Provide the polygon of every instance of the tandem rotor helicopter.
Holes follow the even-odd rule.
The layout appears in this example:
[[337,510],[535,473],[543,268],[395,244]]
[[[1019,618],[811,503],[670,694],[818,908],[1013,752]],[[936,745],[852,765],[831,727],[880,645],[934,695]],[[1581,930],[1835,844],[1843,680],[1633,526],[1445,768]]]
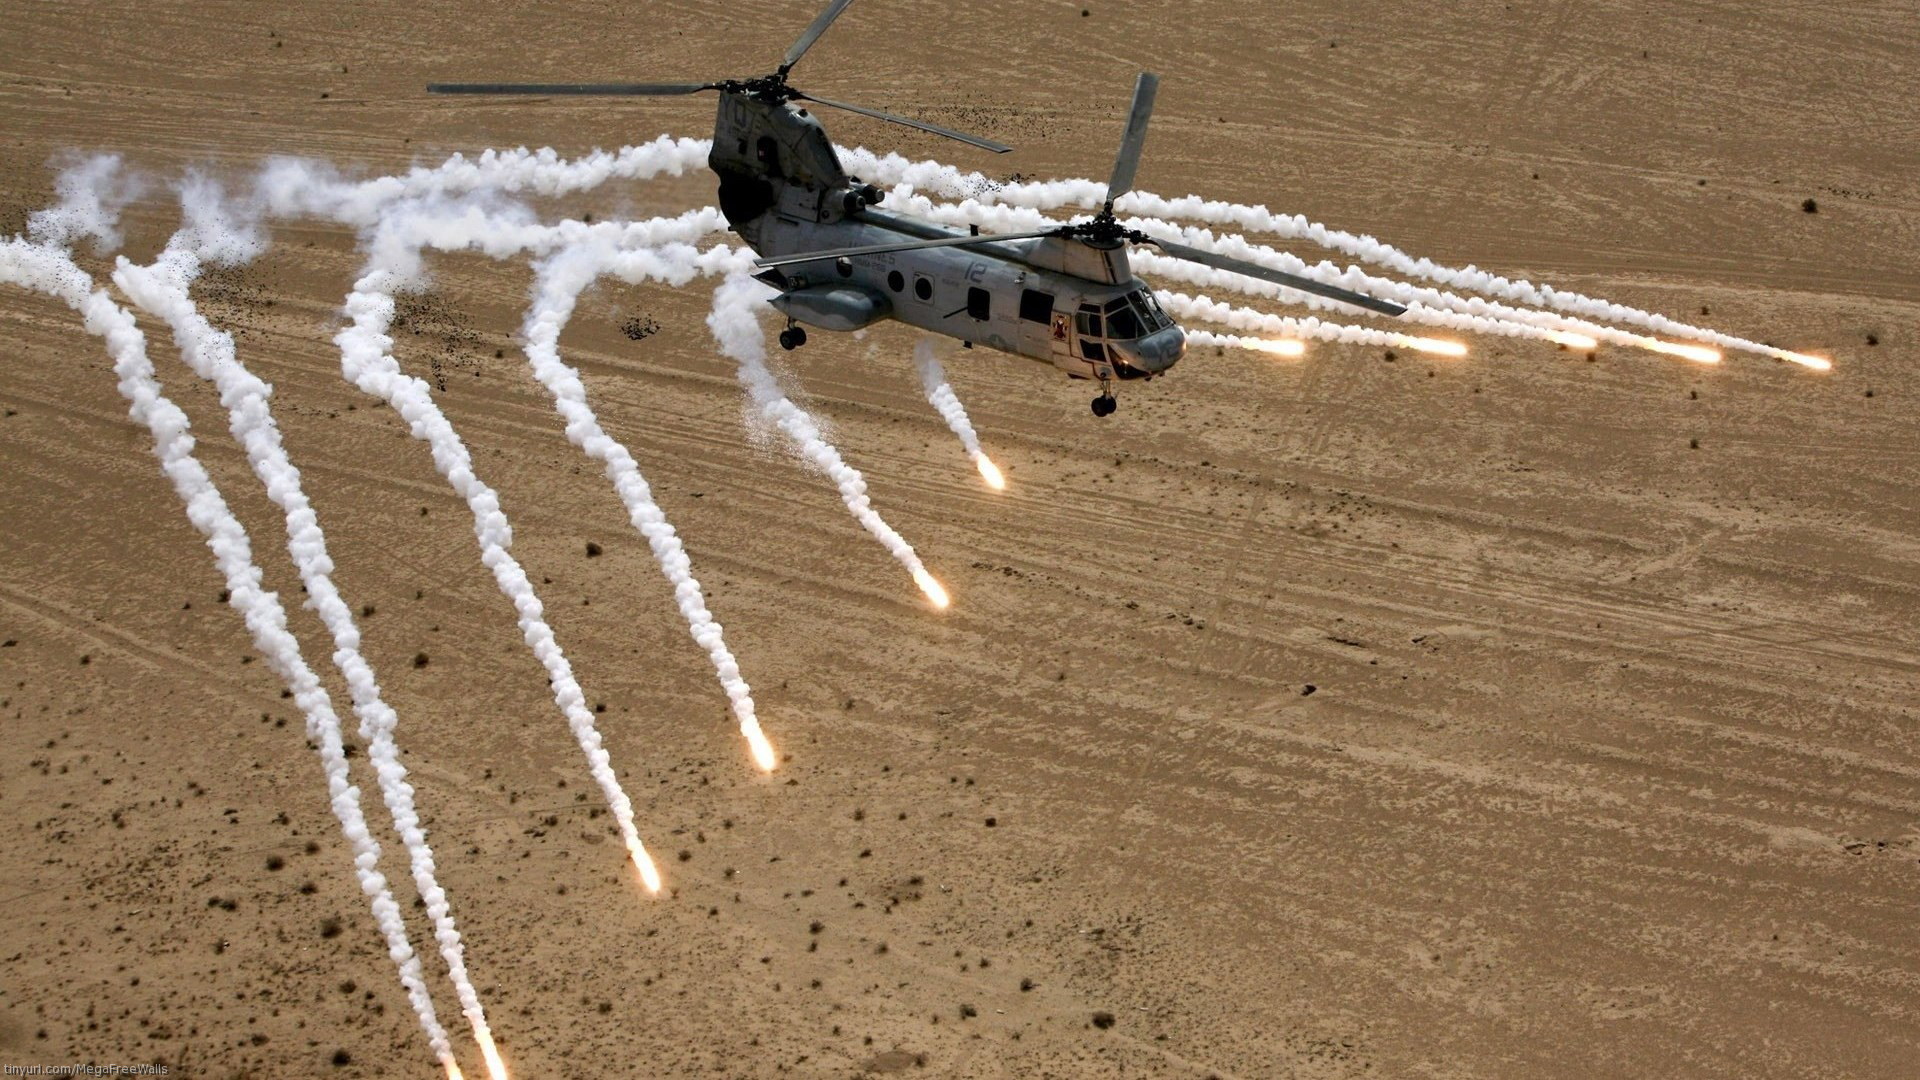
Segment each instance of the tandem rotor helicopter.
[[1114,380],[1150,379],[1169,370],[1186,352],[1186,337],[1130,268],[1127,245],[1151,244],[1173,257],[1245,275],[1391,316],[1405,312],[1401,305],[1126,228],[1113,215],[1114,202],[1131,188],[1158,85],[1157,75],[1141,73],[1102,209],[1089,220],[1013,234],[958,233],[941,225],[875,208],[883,193],[844,172],[831,141],[807,104],[836,108],[930,132],[1001,154],[1012,147],[921,121],[809,94],[787,83],[787,74],[853,0],[833,0],[788,49],[774,74],[706,83],[530,84],[430,84],[431,93],[484,95],[677,96],[712,90],[720,94],[709,166],[719,177],[718,206],[732,229],[758,253],[759,279],[781,291],[769,301],[789,319],[778,340],[789,351],[806,343],[805,325],[832,331],[855,331],[887,317],[944,336],[1053,364],[1071,377],[1099,381],[1091,411],[1103,417],[1115,412]]

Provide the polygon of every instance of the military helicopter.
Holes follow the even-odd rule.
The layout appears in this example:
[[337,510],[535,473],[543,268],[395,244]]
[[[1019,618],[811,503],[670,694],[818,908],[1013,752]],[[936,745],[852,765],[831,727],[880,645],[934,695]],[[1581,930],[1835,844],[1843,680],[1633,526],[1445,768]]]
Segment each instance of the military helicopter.
[[954,139],[999,154],[1012,147],[929,123],[813,95],[788,84],[787,74],[853,0],[833,0],[790,47],[773,74],[705,83],[531,84],[431,84],[431,93],[608,96],[678,96],[713,90],[720,94],[709,166],[719,177],[718,202],[729,225],[758,255],[759,279],[781,291],[769,302],[788,318],[778,342],[789,351],[806,343],[805,325],[844,333],[890,318],[938,334],[1052,364],[1071,377],[1099,381],[1101,392],[1091,403],[1095,416],[1110,416],[1118,406],[1111,389],[1116,380],[1148,379],[1167,372],[1186,352],[1186,336],[1129,268],[1128,245],[1152,245],[1173,257],[1245,275],[1390,316],[1405,312],[1401,305],[1126,228],[1113,215],[1114,202],[1131,188],[1158,86],[1157,75],[1141,73],[1102,208],[1090,219],[1009,235],[965,233],[875,207],[884,196],[877,188],[848,175],[810,104],[845,110]]

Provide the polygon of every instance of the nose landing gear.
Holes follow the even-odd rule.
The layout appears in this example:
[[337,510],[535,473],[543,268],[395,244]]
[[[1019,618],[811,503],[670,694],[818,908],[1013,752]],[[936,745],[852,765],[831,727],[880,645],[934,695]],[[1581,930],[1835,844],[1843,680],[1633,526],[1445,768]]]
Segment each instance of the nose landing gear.
[[791,324],[779,332],[777,341],[784,350],[791,351],[805,344],[807,337],[805,330],[801,326]]
[[1105,417],[1114,413],[1117,408],[1117,400],[1112,393],[1112,384],[1110,379],[1103,377],[1101,381],[1101,394],[1091,401],[1091,410],[1096,417]]

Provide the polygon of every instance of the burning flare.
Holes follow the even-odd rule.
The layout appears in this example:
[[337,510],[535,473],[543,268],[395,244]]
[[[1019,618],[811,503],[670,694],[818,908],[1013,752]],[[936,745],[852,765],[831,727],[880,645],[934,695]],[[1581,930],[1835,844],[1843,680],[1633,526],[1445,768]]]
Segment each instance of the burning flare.
[[913,579],[936,610],[944,610],[950,605],[950,598],[947,591],[930,573],[923,569],[914,569]]
[[1550,341],[1576,350],[1589,351],[1597,348],[1599,342],[1594,338],[1575,332],[1560,330],[1553,330],[1548,332],[1547,336]]
[[637,836],[630,835],[627,844],[630,856],[642,879],[643,884],[650,894],[657,895],[662,887],[662,879],[656,866]]
[[1635,345],[1654,352],[1681,357],[1698,363],[1713,364],[1721,362],[1723,356],[1718,350],[1705,346],[1672,342],[1651,338],[1641,338],[1636,340]]
[[1395,335],[1394,344],[1420,352],[1453,357],[1462,357],[1467,355],[1468,349],[1465,344],[1447,340],[1401,335]]
[[986,484],[995,491],[1003,491],[1006,487],[1006,481],[1000,469],[983,453],[977,453],[974,457],[975,463]]
[[1772,354],[1778,358],[1785,360],[1816,370],[1822,371],[1831,370],[1832,362],[1824,357],[1785,350],[1775,349]]
[[743,732],[749,743],[750,753],[755,764],[764,772],[773,772],[777,766],[777,755],[772,745],[757,724]]
[[1247,338],[1249,348],[1275,355],[1289,357],[1299,357],[1305,354],[1306,346],[1302,340],[1282,338],[1278,339]]
[[[506,1065],[497,1048],[490,1033],[480,1029],[476,1034],[480,1049],[488,1069],[491,1080],[508,1080],[508,1073]],[[456,1065],[453,1070],[452,1080],[460,1080]]]

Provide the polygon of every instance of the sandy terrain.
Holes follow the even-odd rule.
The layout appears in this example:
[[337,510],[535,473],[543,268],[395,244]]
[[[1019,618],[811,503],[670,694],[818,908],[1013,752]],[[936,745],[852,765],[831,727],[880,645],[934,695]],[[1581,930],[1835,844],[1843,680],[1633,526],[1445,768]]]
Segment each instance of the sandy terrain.
[[[988,351],[945,353],[956,387],[1013,488],[988,494],[919,392],[906,330],[815,338],[790,364],[885,511],[956,596],[934,616],[818,476],[743,434],[741,393],[703,325],[708,293],[604,286],[588,296],[564,346],[682,533],[788,763],[772,781],[752,775],[708,668],[605,480],[572,448],[514,346],[529,272],[471,257],[436,262],[439,289],[402,319],[402,362],[445,375],[440,399],[503,500],[674,890],[652,902],[635,887],[576,749],[474,548],[470,517],[393,414],[343,382],[330,338],[359,257],[338,227],[283,227],[270,256],[195,293],[276,392],[277,411],[383,678],[481,988],[517,1076],[1424,1077],[1904,1077],[1920,1062],[1920,645],[1920,259],[1920,9],[1913,3],[1646,3],[956,4],[862,0],[803,64],[799,86],[1004,137],[1020,149],[1000,159],[854,117],[830,117],[837,138],[1005,173],[1105,176],[1135,70],[1165,78],[1139,185],[1296,210],[1439,259],[1525,275],[1836,358],[1829,376],[1736,354],[1716,368],[1608,349],[1596,359],[1501,339],[1450,362],[1323,344],[1298,361],[1204,350],[1096,422],[1086,385]],[[9,289],[0,304],[0,1063],[165,1062],[192,1078],[437,1075],[352,876],[313,756],[115,388],[105,353],[64,307]],[[274,5],[12,4],[0,57],[0,233],[52,200],[50,158],[68,148],[116,150],[157,175],[296,152],[375,172],[487,145],[606,146],[711,130],[707,105],[429,101],[427,79],[708,78],[765,70],[811,15],[811,3]],[[156,333],[154,359],[281,594],[298,599],[277,516],[229,439],[218,403]],[[700,176],[571,200],[568,211],[639,215],[704,204],[712,184]],[[150,258],[177,218],[163,197],[132,213],[128,253]],[[293,610],[312,663],[327,666],[317,620]],[[619,327],[642,314],[662,329],[635,343]]]

